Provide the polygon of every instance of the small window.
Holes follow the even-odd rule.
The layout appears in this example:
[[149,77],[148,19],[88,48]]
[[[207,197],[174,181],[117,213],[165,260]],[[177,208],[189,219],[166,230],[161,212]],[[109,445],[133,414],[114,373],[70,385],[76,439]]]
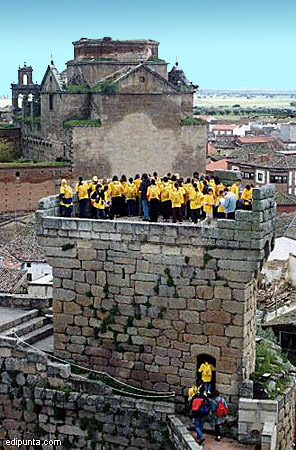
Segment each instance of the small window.
[[32,281],[32,274],[27,274],[27,281],[30,281],[28,282]]
[[140,76],[139,79],[140,82],[143,83],[145,82],[145,77],[144,76]]
[[258,181],[263,181],[263,174],[262,173],[258,173],[257,176]]
[[53,98],[54,98],[53,94],[49,94],[49,109],[52,110],[54,109],[53,102]]
[[15,174],[16,177],[20,177],[20,172],[16,171]]
[[30,268],[31,267],[31,263],[27,263],[27,267]]

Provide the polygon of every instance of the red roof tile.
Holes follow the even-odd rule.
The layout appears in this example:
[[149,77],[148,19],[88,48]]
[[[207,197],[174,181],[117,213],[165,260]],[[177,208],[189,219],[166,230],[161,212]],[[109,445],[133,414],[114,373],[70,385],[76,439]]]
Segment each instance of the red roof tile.
[[227,159],[221,159],[221,160],[213,162],[210,163],[206,165],[206,172],[213,172],[217,170],[227,170],[228,168],[228,164]]

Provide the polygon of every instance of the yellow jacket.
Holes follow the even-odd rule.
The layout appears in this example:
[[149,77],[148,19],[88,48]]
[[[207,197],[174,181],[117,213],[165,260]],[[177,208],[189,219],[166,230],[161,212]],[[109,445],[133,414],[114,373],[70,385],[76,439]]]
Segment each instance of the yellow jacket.
[[136,193],[137,198],[139,195],[139,191],[142,180],[139,178],[140,179],[136,179],[132,182],[135,184],[137,190]]
[[170,192],[170,199],[172,203],[172,208],[181,207],[184,201],[184,197],[183,193],[180,188],[179,189],[175,189]]
[[136,200],[137,190],[137,189],[136,185],[132,183],[128,183],[126,187],[126,192],[125,194],[126,200]]
[[77,193],[78,197],[79,200],[86,199],[88,199],[88,184],[84,181],[83,180],[82,184],[77,183],[75,189]]
[[121,197],[123,193],[123,188],[120,182],[118,181],[114,181],[109,184],[109,190],[111,197]]
[[72,206],[72,187],[64,184],[60,188],[60,194],[62,194],[62,196],[61,200],[59,204],[68,208],[68,207]]
[[160,197],[160,191],[157,185],[150,185],[147,190],[147,198],[149,202],[152,199],[159,199]]
[[213,207],[215,202],[214,201],[214,196],[210,194],[207,194],[203,196],[203,202],[202,200],[203,205],[203,209],[205,213],[212,213],[213,211]]
[[206,362],[202,364],[198,370],[198,372],[201,372],[201,377],[202,381],[206,383],[211,382],[212,378],[212,372],[216,370],[215,367],[207,362]]
[[239,186],[235,183],[231,186],[230,191],[235,194],[237,199],[239,199]]
[[245,205],[248,205],[252,203],[252,189],[248,190],[249,189],[244,188],[242,193],[242,197],[241,197],[244,202]]
[[160,193],[161,191],[161,202],[164,202],[170,200],[171,184],[168,182],[164,183],[164,181],[161,186]]
[[198,190],[192,189],[190,195],[190,209],[197,209],[202,207],[203,194]]
[[222,196],[218,195],[216,199],[216,204],[218,207],[217,211],[218,213],[222,213],[226,212],[224,210],[224,207],[218,202],[222,199],[220,198],[225,198]]

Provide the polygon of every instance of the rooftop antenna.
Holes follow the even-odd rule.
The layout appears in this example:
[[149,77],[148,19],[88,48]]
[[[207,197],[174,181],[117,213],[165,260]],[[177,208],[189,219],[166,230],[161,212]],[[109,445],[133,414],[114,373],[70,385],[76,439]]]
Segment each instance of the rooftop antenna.
[[53,55],[51,53],[51,65],[54,65],[53,59]]

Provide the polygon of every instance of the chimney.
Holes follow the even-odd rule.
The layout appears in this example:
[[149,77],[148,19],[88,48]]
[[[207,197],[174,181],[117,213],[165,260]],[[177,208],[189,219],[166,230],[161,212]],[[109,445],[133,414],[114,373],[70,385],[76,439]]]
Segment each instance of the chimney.
[[268,154],[264,154],[262,155],[261,156],[261,162],[268,162],[269,160],[270,159]]
[[255,160],[255,154],[253,153],[248,153],[248,161],[250,161],[250,162]]

